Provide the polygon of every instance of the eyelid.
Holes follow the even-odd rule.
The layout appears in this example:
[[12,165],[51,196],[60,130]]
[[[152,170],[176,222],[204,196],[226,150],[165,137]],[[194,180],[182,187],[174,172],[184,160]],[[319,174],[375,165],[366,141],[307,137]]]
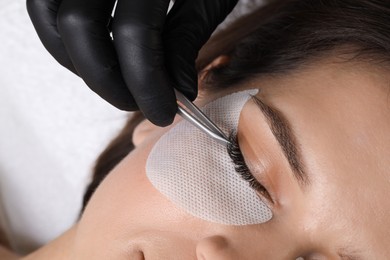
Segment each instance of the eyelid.
[[242,153],[238,142],[237,133],[231,131],[228,138],[231,143],[227,146],[227,150],[230,157],[235,165],[235,169],[238,174],[240,174],[243,179],[248,182],[251,188],[255,190],[258,195],[263,199],[272,204],[274,204],[272,197],[268,191],[261,182],[258,181],[251,172],[246,164],[245,160]]

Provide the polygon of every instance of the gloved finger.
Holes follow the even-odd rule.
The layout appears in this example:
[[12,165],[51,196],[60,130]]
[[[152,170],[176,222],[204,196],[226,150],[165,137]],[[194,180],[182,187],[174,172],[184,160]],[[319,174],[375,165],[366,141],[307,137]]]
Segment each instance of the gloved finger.
[[58,15],[58,28],[68,54],[70,57],[74,66],[81,77],[91,89],[104,99],[121,110],[134,110],[138,109],[137,105],[126,85],[121,74],[119,64],[109,31],[107,27],[110,19],[115,0],[62,0]]
[[74,73],[77,74],[75,69],[70,58],[67,53],[57,28],[57,15],[61,0],[26,0],[27,9],[28,13],[36,31],[40,39],[44,46],[55,59],[62,65],[67,68]]
[[195,61],[201,48],[209,38],[217,26],[221,23],[237,4],[238,0],[199,0],[195,1],[181,0],[176,0],[175,3],[166,20],[163,36],[166,52],[167,68],[176,88],[193,101],[197,95],[197,72],[195,68]]
[[167,10],[169,5],[170,0],[119,0],[117,6],[113,24],[113,34],[115,47],[117,51],[120,64],[124,78],[140,109],[149,120],[153,123],[160,126],[166,126],[172,122],[177,110],[176,99],[172,85],[166,71],[164,56],[164,47],[162,41],[162,33]]

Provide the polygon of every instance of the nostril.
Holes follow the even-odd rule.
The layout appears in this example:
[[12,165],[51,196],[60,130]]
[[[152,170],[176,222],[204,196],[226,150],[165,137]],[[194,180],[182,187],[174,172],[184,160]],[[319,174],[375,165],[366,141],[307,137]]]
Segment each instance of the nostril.
[[196,249],[197,259],[200,260],[217,260],[222,259],[226,260],[231,259],[237,259],[234,255],[234,251],[233,249],[225,238],[221,236],[211,236],[213,237],[208,237],[201,240],[197,245]]
[[145,259],[144,255],[142,251],[137,251],[135,252],[131,255],[131,259],[136,260],[145,260]]

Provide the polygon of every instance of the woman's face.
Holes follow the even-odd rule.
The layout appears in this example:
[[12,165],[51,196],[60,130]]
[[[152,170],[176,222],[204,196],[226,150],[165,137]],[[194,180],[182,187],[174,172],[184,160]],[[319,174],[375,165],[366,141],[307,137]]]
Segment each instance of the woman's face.
[[[265,223],[256,225],[232,226],[209,222],[190,215],[172,202],[152,186],[145,173],[145,164],[152,147],[168,129],[150,127],[145,141],[140,141],[142,130],[136,130],[137,148],[124,159],[108,176],[98,188],[87,207],[77,227],[72,255],[76,259],[225,259],[294,259],[300,256],[310,259],[349,259],[348,254],[359,259],[385,259],[390,253],[390,219],[387,215],[390,210],[390,119],[389,86],[390,78],[388,72],[365,65],[339,62],[335,59],[327,59],[316,63],[308,69],[280,77],[259,78],[238,86],[239,89],[259,88],[258,101],[249,100],[241,111],[238,128],[238,140],[247,165],[256,179],[264,185],[270,195],[264,195],[273,213],[272,219]],[[218,93],[199,102],[207,103],[210,99],[227,93]]]

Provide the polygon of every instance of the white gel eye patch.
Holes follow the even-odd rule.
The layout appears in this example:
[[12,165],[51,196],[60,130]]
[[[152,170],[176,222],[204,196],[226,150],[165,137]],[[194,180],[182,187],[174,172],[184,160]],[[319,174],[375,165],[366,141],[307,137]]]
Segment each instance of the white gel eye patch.
[[[272,218],[272,212],[258,197],[253,189],[241,177],[235,170],[234,165],[227,152],[226,147],[216,142],[188,122],[183,120],[160,138],[153,148],[148,158],[146,166],[146,173],[153,186],[178,206],[194,216],[209,221],[229,225],[245,225],[263,223]],[[251,95],[256,94],[258,90],[251,90],[232,94],[216,100],[205,106],[202,110],[208,116],[226,133],[237,129],[240,112]]]

